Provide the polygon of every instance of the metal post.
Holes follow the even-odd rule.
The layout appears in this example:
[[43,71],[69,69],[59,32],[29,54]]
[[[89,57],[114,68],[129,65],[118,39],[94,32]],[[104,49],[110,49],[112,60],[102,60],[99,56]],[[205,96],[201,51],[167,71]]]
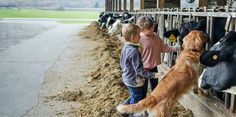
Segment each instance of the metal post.
[[114,0],[114,10],[117,11],[118,9],[118,1],[116,0]]
[[105,0],[105,11],[108,11],[108,0]]
[[121,7],[122,3],[121,0],[119,0],[118,12],[119,11],[121,11]]
[[114,10],[113,9],[113,0],[110,0],[110,11]]
[[112,4],[112,0],[108,0],[108,5],[107,3],[108,11],[112,11],[112,6],[111,8]]
[[232,113],[235,113],[236,107],[236,96],[232,94],[231,96],[231,100],[230,103],[231,101],[230,105],[230,109]]
[[234,29],[236,32],[236,19],[235,17],[233,23],[234,21]]
[[232,18],[230,22],[229,29],[228,28],[229,32],[231,30],[235,30],[235,18]]
[[228,15],[225,26],[226,33],[230,32],[229,31],[229,28],[231,20],[231,15],[230,14],[226,14]]
[[229,93],[225,93],[225,105],[228,110],[230,107],[230,94]]
[[123,0],[123,11],[126,11],[127,9],[127,0]]
[[159,19],[158,26],[158,30],[160,38],[163,39],[164,37],[163,38],[165,24],[164,14],[161,14]]
[[213,17],[210,17],[210,22],[208,23],[210,23],[209,27],[210,25],[209,30],[209,34],[208,32],[210,39],[210,45],[208,46],[212,47],[213,43],[213,33],[214,25],[213,24],[214,20],[213,22]]
[[130,0],[130,11],[133,11],[134,9],[134,0]]
[[112,7],[112,11],[115,11],[116,4],[115,3],[116,0],[112,0],[112,4],[113,2]]
[[[162,14],[161,14],[159,18],[158,26],[158,30],[160,38],[164,41],[165,44],[165,40],[163,35],[164,33],[165,24],[165,20],[164,16],[166,15]],[[163,61],[165,57],[165,53],[161,53],[161,60]]]
[[181,14],[179,17],[178,23],[178,27],[180,27],[182,25],[183,21],[183,16]]
[[[169,28],[170,30],[173,29],[173,15],[170,15],[169,20],[169,25],[170,23]],[[173,64],[172,65],[173,59],[173,52],[172,52],[168,54],[170,55],[170,57],[168,61],[169,63],[168,62],[170,68]],[[170,45],[173,44],[169,41],[168,41]]]
[[[210,17],[208,15],[206,25],[206,30],[207,34],[210,34]],[[208,51],[210,47],[210,45],[211,41],[212,43],[211,37],[212,39],[212,35],[209,35],[210,41],[210,43],[207,43],[206,48]]]

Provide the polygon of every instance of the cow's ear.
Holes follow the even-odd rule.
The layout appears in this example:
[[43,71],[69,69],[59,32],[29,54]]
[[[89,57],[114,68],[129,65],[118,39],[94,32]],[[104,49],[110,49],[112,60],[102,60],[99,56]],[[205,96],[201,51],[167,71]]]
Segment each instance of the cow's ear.
[[200,57],[200,63],[208,67],[212,67],[216,65],[219,61],[221,61],[220,51],[205,51]]
[[169,38],[170,41],[175,41],[179,35],[179,33],[178,29],[172,29],[174,30],[170,30],[164,33],[163,35],[164,37]]

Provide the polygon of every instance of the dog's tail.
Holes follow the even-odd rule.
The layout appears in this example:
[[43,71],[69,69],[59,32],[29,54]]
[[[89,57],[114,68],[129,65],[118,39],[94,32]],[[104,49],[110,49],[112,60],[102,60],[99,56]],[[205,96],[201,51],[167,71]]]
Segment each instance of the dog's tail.
[[117,106],[117,111],[121,113],[134,113],[146,110],[149,108],[154,107],[152,106],[156,105],[156,100],[154,96],[150,95],[149,96],[139,102],[135,104],[126,105],[122,105],[122,104]]

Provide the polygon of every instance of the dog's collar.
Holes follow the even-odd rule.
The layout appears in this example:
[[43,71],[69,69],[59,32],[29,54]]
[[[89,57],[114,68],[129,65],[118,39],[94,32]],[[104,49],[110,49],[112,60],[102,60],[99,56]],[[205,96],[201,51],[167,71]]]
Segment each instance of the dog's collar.
[[193,49],[189,49],[189,51],[194,52],[201,52],[201,50]]

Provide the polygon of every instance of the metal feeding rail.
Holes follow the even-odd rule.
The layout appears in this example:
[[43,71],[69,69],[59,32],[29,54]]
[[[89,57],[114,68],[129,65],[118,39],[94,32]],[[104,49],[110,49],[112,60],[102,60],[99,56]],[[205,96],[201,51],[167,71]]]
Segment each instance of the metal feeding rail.
[[[151,9],[138,10],[130,12],[129,13],[135,16],[135,22],[139,16],[147,16],[152,17],[154,21],[157,25],[157,32],[164,41],[165,43],[170,45],[174,45],[174,42],[170,42],[168,39],[163,37],[164,31],[170,30],[176,28],[177,28],[185,21],[199,21],[199,19],[205,18],[207,19],[206,26],[206,30],[207,34],[209,34],[210,41],[211,42],[206,45],[208,50],[212,45],[213,39],[212,40],[214,27],[213,23],[215,18],[226,18],[225,29],[226,33],[230,31],[231,30],[236,30],[236,8],[223,7],[219,8],[212,9],[208,9],[205,7],[201,7],[203,8],[197,8],[181,9],[177,8]],[[219,97],[219,92],[213,91],[211,89],[210,93],[212,98],[216,98],[216,100],[219,100],[219,103],[224,104],[227,109],[229,116],[236,116],[236,95],[231,94],[227,93],[221,93]],[[167,61],[163,59],[161,60],[165,63],[169,66],[169,67],[173,65],[173,62],[178,54],[176,55],[172,53],[168,53],[170,54],[164,55],[163,53],[162,58],[164,58],[164,56],[168,56],[168,60]],[[112,13],[124,13],[122,12],[112,12],[107,11],[107,12]],[[123,11],[126,12],[128,11]]]

